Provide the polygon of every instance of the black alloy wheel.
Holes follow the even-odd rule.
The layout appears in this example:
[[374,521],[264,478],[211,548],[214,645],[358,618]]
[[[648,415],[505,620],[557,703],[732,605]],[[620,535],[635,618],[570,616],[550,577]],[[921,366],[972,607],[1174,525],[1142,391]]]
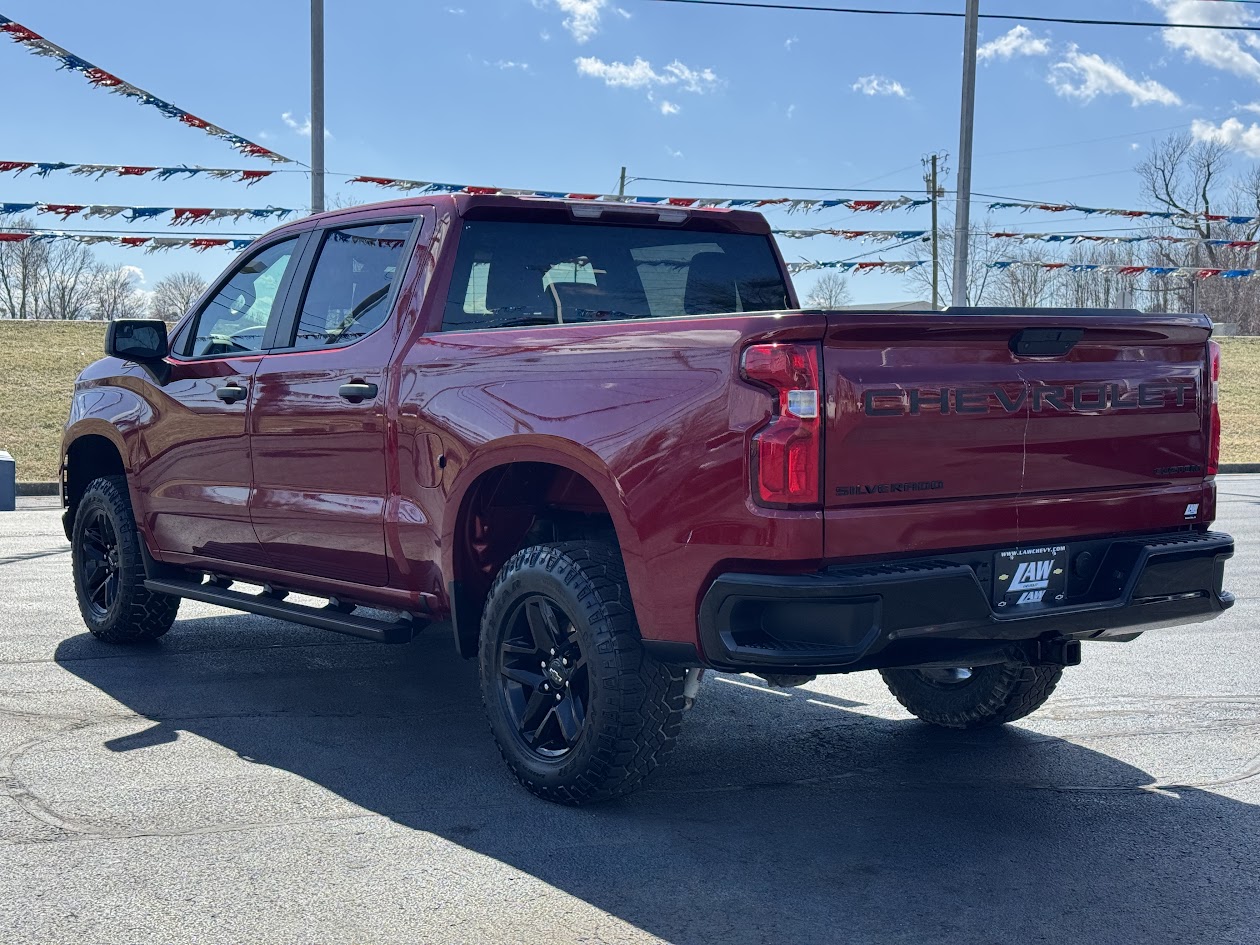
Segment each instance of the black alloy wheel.
[[75,511],[71,529],[72,570],[76,596],[85,625],[94,636],[105,642],[126,644],[154,640],[166,633],[176,618],[180,602],[178,597],[149,591],[145,585],[146,577],[142,541],[130,502],[127,481],[123,475],[97,478],[87,485]]
[[557,602],[537,593],[519,602],[511,614],[499,648],[500,687],[505,704],[518,736],[525,747],[542,758],[555,759],[564,756],[576,746],[584,731],[590,692],[588,667],[572,621]]
[[657,662],[642,644],[621,556],[616,546],[597,541],[569,541],[528,547],[517,552],[503,566],[490,589],[483,612],[479,645],[480,683],[488,720],[498,748],[512,773],[528,790],[547,800],[572,805],[606,800],[633,792],[667,755],[677,741],[684,705],[684,669]]
[[119,597],[120,563],[119,540],[113,524],[105,510],[99,507],[89,510],[83,524],[81,535],[81,554],[79,558],[79,576],[86,602],[93,616],[99,621],[107,620]]

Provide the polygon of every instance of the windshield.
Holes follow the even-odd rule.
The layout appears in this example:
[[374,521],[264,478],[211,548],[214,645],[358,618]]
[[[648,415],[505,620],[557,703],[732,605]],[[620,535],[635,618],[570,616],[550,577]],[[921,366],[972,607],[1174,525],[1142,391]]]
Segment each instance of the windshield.
[[442,329],[459,330],[776,310],[788,307],[788,293],[768,236],[670,230],[632,226],[476,221],[464,224]]

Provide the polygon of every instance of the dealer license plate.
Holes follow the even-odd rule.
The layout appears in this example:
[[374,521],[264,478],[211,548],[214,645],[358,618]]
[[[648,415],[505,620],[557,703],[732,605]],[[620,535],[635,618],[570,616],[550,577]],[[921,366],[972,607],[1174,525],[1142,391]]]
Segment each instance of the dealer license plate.
[[994,604],[1001,612],[1046,604],[1051,605],[1063,602],[1066,583],[1067,545],[1057,545],[1004,551],[995,555],[993,571],[994,579]]

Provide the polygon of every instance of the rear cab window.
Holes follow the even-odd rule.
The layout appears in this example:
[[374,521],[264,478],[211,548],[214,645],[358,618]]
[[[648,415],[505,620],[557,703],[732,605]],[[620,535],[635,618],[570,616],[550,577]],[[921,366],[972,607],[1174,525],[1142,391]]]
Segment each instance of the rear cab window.
[[789,306],[789,293],[768,236],[609,224],[465,221],[443,319],[443,331],[567,324],[780,310]]

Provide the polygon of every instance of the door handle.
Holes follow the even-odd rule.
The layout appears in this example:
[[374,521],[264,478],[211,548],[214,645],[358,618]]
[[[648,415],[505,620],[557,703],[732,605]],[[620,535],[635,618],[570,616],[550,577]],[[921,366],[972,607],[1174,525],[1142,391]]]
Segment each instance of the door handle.
[[216,389],[216,397],[226,403],[233,403],[244,399],[247,395],[247,389],[234,383],[230,383],[222,387]]
[[376,398],[378,391],[378,386],[374,383],[356,382],[341,385],[339,389],[339,396],[353,403],[359,403],[366,399]]

